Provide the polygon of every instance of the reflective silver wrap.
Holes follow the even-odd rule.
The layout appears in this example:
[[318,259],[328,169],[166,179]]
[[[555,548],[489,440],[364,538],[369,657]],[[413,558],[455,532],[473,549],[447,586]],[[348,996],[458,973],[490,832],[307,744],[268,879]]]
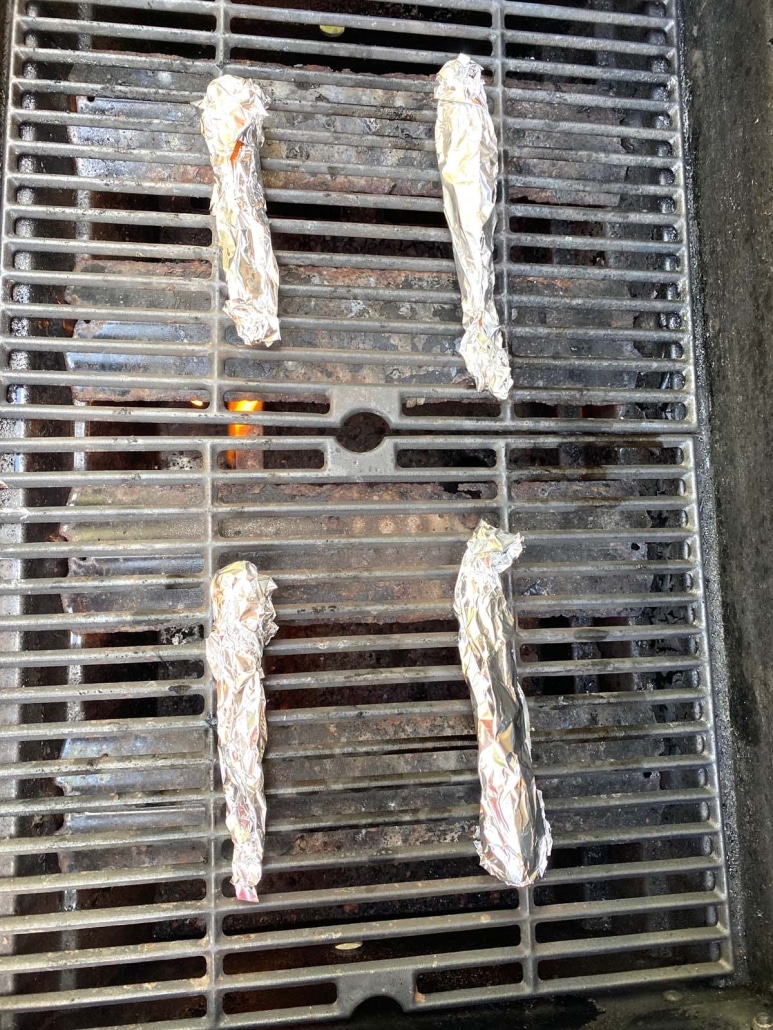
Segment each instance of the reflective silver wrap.
[[271,579],[258,573],[253,564],[239,560],[214,575],[211,586],[213,626],[206,643],[206,654],[217,689],[217,722],[219,758],[227,811],[226,822],[233,841],[232,882],[239,900],[257,901],[256,886],[261,879],[265,832],[266,807],[262,761],[267,739],[266,704],[261,665],[265,645],[276,633],[275,612],[271,596],[277,585]]
[[215,219],[228,295],[224,310],[232,318],[243,341],[248,345],[261,344],[268,346],[280,338],[277,314],[279,275],[272,244],[260,171],[259,148],[263,141],[262,125],[267,114],[268,97],[254,80],[225,75],[210,82],[204,99],[195,105],[201,110],[201,130],[208,147],[214,176],[211,206]]
[[460,622],[459,647],[463,671],[471,692],[475,716],[479,753],[478,767],[481,786],[480,824],[475,843],[484,869],[509,885],[517,887],[528,885],[544,874],[553,841],[545,813],[542,792],[538,790],[532,765],[529,716],[525,699],[516,678],[513,619],[499,578],[522,552],[522,537],[497,530],[482,520],[468,543],[456,583],[454,609]]
[[451,233],[454,257],[461,293],[464,334],[459,348],[479,391],[488,391],[499,399],[506,399],[513,385],[508,358],[494,302],[493,238],[496,219],[495,201],[498,166],[498,151],[494,126],[488,110],[480,66],[463,53],[446,63],[437,75],[434,94],[437,101],[435,140],[442,185],[444,212]]

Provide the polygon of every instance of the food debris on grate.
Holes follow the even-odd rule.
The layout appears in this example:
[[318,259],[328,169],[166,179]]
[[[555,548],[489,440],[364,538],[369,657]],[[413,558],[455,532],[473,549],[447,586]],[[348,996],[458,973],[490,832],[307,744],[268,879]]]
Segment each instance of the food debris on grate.
[[[17,0],[13,16],[4,194],[4,393],[2,657],[3,974],[0,1009],[20,1027],[241,1026],[345,1017],[370,995],[389,995],[407,1011],[717,975],[732,968],[691,435],[696,426],[674,2],[560,3],[469,0],[440,4],[289,0],[281,8],[197,0],[82,5],[69,0]],[[456,648],[453,586],[465,545],[480,519],[524,533],[525,557],[510,573],[520,681],[528,700],[535,767],[555,840],[549,871],[532,890],[512,891],[480,870],[472,839],[479,808],[474,722]],[[214,693],[204,662],[208,582],[233,560],[250,561],[277,582],[279,632],[266,650],[268,823],[260,905],[244,906],[229,883],[231,851],[217,774]],[[507,332],[515,388],[504,402],[475,392],[457,351],[460,300],[434,148],[433,75],[462,50],[482,66],[501,152],[495,253],[496,297]],[[261,164],[280,279],[281,342],[264,351],[244,349],[227,314],[219,253],[208,208],[213,177],[193,106],[219,72],[257,79],[272,100]]]

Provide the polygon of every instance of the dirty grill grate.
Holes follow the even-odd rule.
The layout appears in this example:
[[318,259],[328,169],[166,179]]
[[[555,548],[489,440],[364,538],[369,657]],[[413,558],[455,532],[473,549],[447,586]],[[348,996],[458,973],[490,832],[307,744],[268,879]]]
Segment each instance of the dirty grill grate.
[[[397,429],[566,429],[591,422],[594,430],[656,430],[665,421],[694,426],[678,113],[673,82],[673,19],[516,4],[471,4],[445,13],[419,6],[412,21],[393,20],[400,6],[387,6],[384,17],[354,17],[356,43],[326,41],[315,25],[324,14],[285,11],[197,2],[163,4],[149,17],[124,3],[83,8],[53,1],[17,18],[16,90],[9,147],[9,253],[50,267],[29,269],[18,279],[9,268],[10,316],[30,320],[29,336],[63,317],[61,300],[99,360],[87,387],[101,406],[90,418],[158,422],[160,408],[182,408],[177,421],[222,422],[223,398],[257,384],[271,407],[304,413],[303,425],[337,425],[354,407],[382,411]],[[434,155],[430,72],[464,42],[492,72],[494,106],[506,144],[499,245],[503,315],[507,311],[518,387],[509,403],[480,402],[459,378],[457,295]],[[216,54],[233,70],[247,70],[269,81],[274,101],[263,165],[283,274],[283,348],[251,357],[232,351],[233,329],[219,311],[209,217],[204,212],[210,179],[193,109],[184,103],[202,95]],[[72,388],[72,369],[19,367],[8,388],[42,414],[43,388]],[[293,67],[314,55],[362,73]],[[129,25],[133,19],[162,22],[195,21],[197,30]],[[115,410],[121,387],[143,404],[142,412]],[[527,13],[562,35],[520,29]],[[233,63],[280,54],[288,66]],[[24,353],[51,353],[51,343],[27,339]],[[190,411],[191,396],[205,401],[205,412]],[[448,41],[448,50],[424,49],[428,41]],[[82,374],[89,362],[70,356]],[[170,320],[180,327],[170,340]]]
[[[175,1027],[244,1026],[346,1015],[371,994],[387,994],[408,1010],[711,975],[731,969],[694,475],[695,409],[674,15],[671,3],[452,3],[290,2],[278,8],[196,0],[84,3],[20,0],[13,15],[3,224],[4,470],[0,765],[2,1012],[59,1029],[174,1022]],[[531,704],[537,764],[557,842],[550,873],[533,892],[513,892],[481,873],[470,841],[477,814],[475,744],[449,600],[463,545],[480,516],[526,532],[526,553],[511,582],[519,632],[519,670]],[[205,585],[214,569],[237,556],[276,576],[281,632],[268,651],[270,815],[265,879],[259,907],[234,902],[214,759],[212,692],[204,669]],[[462,47],[486,66],[504,154],[497,265],[517,388],[506,404],[473,394],[455,351],[460,311],[433,150],[432,72]],[[220,271],[207,208],[211,177],[191,106],[218,68],[260,77],[274,98],[263,163],[282,281],[282,346],[245,353],[221,311]],[[329,39],[317,27],[330,20],[346,29]],[[229,402],[262,404],[235,417]]]

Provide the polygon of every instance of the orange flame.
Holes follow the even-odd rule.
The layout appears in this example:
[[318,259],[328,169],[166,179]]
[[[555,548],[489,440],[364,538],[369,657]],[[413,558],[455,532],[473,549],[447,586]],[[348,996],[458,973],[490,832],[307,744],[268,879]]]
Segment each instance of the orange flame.
[[[227,407],[229,411],[251,412],[263,410],[263,402],[257,399],[239,399],[227,401]],[[260,435],[261,429],[257,426],[234,423],[228,425],[228,435],[234,437],[244,437],[252,435]],[[230,450],[226,455],[226,462],[231,468],[236,466],[236,452]]]
[[[227,407],[229,411],[251,412],[263,410],[263,402],[257,399],[241,399],[237,400],[232,400],[227,402]],[[254,428],[250,426],[241,424],[228,424],[228,436],[245,436],[250,435]]]

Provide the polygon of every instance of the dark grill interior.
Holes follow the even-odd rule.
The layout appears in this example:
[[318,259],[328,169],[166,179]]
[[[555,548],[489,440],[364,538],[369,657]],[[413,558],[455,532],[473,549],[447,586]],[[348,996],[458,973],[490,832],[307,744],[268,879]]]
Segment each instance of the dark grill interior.
[[[89,3],[17,0],[12,29],[4,203],[3,548],[0,760],[2,1012],[17,1026],[74,1029],[100,1026],[246,1027],[345,1016],[376,994],[414,1010],[712,976],[732,969],[700,551],[693,437],[697,425],[674,3],[579,0],[570,4],[465,0],[446,5],[292,0],[281,7],[204,0]],[[518,624],[519,673],[530,700],[537,768],[557,842],[548,876],[532,891],[514,892],[481,872],[471,841],[478,809],[475,739],[450,604],[465,542],[480,517],[526,534],[524,558],[509,582]],[[276,578],[280,632],[267,653],[269,713],[267,861],[259,906],[234,901],[215,754],[213,693],[204,662],[208,582],[215,569],[242,557]],[[503,154],[497,252],[498,300],[513,358],[514,394],[503,404],[473,391],[456,350],[461,314],[434,153],[432,75],[462,48],[484,65]],[[212,177],[192,105],[218,70],[258,77],[273,98],[262,161],[280,273],[282,342],[268,351],[243,349],[222,309],[221,273],[207,207]],[[263,408],[235,413],[233,404],[253,399]]]

